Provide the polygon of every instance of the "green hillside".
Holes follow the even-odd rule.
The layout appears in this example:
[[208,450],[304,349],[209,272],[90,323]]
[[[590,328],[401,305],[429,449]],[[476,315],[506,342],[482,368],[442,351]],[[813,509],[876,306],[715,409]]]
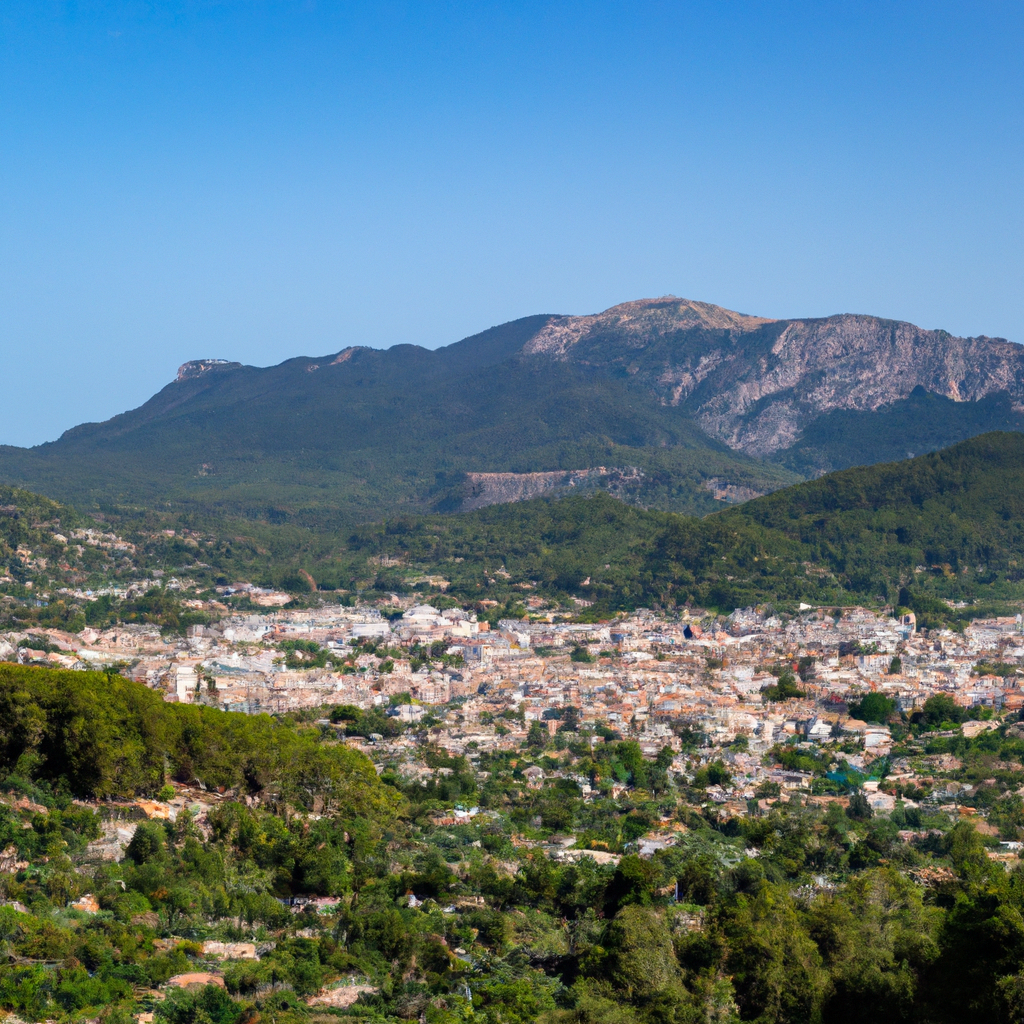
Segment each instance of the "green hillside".
[[[343,742],[339,727],[166,704],[142,685],[104,674],[0,665],[0,844],[12,867],[1,875],[0,1011],[13,1020],[123,1024],[150,1013],[157,1024],[311,1024],[421,1021],[431,1024],[664,1024],[906,1021],[921,1024],[1019,1020],[1024,948],[1022,873],[989,858],[999,840],[1024,836],[1020,789],[1024,746],[1014,726],[938,741],[958,767],[926,780],[929,791],[956,781],[971,820],[924,799],[875,815],[862,797],[823,808],[792,799],[763,810],[711,803],[695,745],[683,747],[689,770],[679,771],[670,747],[647,759],[637,742],[572,728],[513,749],[455,757],[429,743],[427,729],[409,729],[421,776],[403,775],[401,763],[375,765]],[[672,821],[675,845],[640,857],[635,841]],[[545,845],[567,835],[579,836],[581,859],[567,864],[551,857]],[[834,747],[804,759],[822,784]],[[526,769],[548,771],[544,785],[526,785]],[[597,791],[587,800],[574,778],[591,777]],[[614,863],[597,863],[596,850],[615,850]],[[343,723],[350,708],[319,709]],[[453,824],[452,804],[475,809]],[[730,773],[719,759],[710,765],[728,785]],[[173,804],[134,804],[140,794]]]
[[[707,799],[712,770],[729,780],[724,760],[702,765],[688,729],[681,738],[687,771],[673,770],[673,749],[647,760],[636,742],[569,729],[512,750],[453,756],[430,745],[428,726],[408,727],[418,744],[378,750],[380,772],[339,737],[352,709],[324,707],[294,718],[240,715],[175,703],[118,675],[0,664],[0,847],[18,863],[0,876],[1,1007],[26,1020],[129,1022],[139,1012],[154,1012],[157,1024],[426,1020],[428,1024],[685,1024],[710,1021],[1012,1021],[1020,1018],[1024,949],[1021,874],[988,857],[998,842],[1024,838],[1024,742],[1008,723],[974,737],[928,733],[932,725],[901,719],[899,757],[954,753],[940,779],[931,760],[924,790],[886,815],[873,814],[862,797],[818,808],[800,802],[722,806]],[[395,517],[339,532],[147,510],[106,521],[102,528],[134,545],[93,571],[138,576],[172,570],[207,585],[230,574],[301,589],[309,582],[373,597],[392,589],[460,601],[497,600],[488,615],[520,614],[529,595],[592,600],[585,617],[643,604],[695,604],[724,611],[754,603],[903,603],[914,607],[923,626],[950,624],[1024,602],[1024,435],[991,433],[913,460],[838,472],[699,519],[637,508],[600,493],[495,506],[465,514]],[[4,557],[33,549],[18,588],[41,593],[60,554],[55,532],[90,520],[33,494],[0,493]],[[558,863],[543,845],[566,833],[619,857],[618,864]],[[99,609],[105,616],[153,614],[174,596],[160,591]],[[351,978],[365,986],[357,1003],[337,1011],[308,1000]],[[670,820],[681,825],[676,845],[641,859],[634,843]],[[120,862],[100,861],[92,843],[138,822]],[[926,797],[952,782],[985,831]],[[176,821],[143,820],[137,797],[178,798]],[[822,786],[837,745],[823,758],[777,746],[768,759],[802,758]],[[165,985],[172,977],[212,969],[222,983],[181,991]],[[55,606],[19,605],[10,614],[43,620]],[[530,764],[550,774],[540,789],[524,782]],[[451,808],[459,804],[482,812],[452,825]],[[410,748],[427,772],[402,774]],[[95,618],[99,600],[63,612]],[[244,941],[259,955],[214,953]],[[584,775],[598,788],[588,801],[575,780]],[[319,900],[296,913],[292,900]]]
[[680,409],[658,403],[626,374],[510,354],[546,318],[528,318],[435,352],[405,345],[383,351],[356,349],[325,359],[294,359],[267,370],[228,364],[170,384],[142,407],[105,423],[78,426],[53,443],[30,449],[0,447],[0,479],[86,508],[166,507],[333,529],[343,524],[374,519],[385,513],[458,509],[466,493],[466,472],[528,472],[597,467],[637,467],[645,474],[629,499],[640,504],[701,514],[721,505],[702,484],[715,477],[762,493],[798,479],[790,470],[761,464],[707,437]]
[[[126,580],[172,572],[192,580],[199,589],[240,579],[292,591],[310,601],[314,584],[321,598],[365,599],[412,591],[471,604],[487,598],[511,609],[533,592],[566,601],[572,596],[593,602],[592,615],[645,604],[707,606],[726,612],[758,603],[910,604],[924,621],[948,622],[980,615],[1024,599],[1024,435],[995,432],[917,459],[835,473],[702,518],[640,509],[601,493],[492,506],[471,513],[426,516],[404,515],[338,532],[219,518],[142,513],[107,522],[134,546],[130,556],[90,568]],[[80,600],[64,598],[41,609],[19,605],[11,614],[57,625],[101,614]],[[154,596],[123,608],[144,621],[184,622],[169,595],[166,607]],[[16,581],[12,594],[41,595],[60,582],[51,565],[34,573],[35,591]],[[12,556],[17,539],[12,534],[5,550],[23,579],[31,573]],[[7,518],[8,528],[27,529],[33,517]],[[68,554],[67,572],[86,570]],[[101,616],[117,614],[107,602]]]
[[[886,603],[909,602],[937,614],[930,600],[1001,601],[1024,597],[1024,435],[994,432],[937,453],[902,462],[839,472],[700,519],[631,509],[605,496],[498,506],[468,515],[398,520],[354,532],[347,544],[349,553],[386,554],[401,564],[377,575],[376,587],[399,588],[418,571],[435,570],[451,580],[453,592],[469,597],[487,590],[506,592],[525,585],[588,597],[612,607],[654,601],[666,604],[690,603],[727,610],[762,602]],[[939,616],[954,616],[944,604]]]
[[805,476],[864,464],[894,461],[941,449],[986,432],[1024,430],[1024,416],[1006,393],[989,396],[975,402],[957,402],[919,387],[906,399],[872,411],[835,410],[821,416],[806,427],[798,441],[779,456],[779,463]]
[[232,714],[205,707],[164,703],[161,695],[138,683],[101,673],[34,669],[0,662],[0,776],[20,775],[23,784],[33,784],[81,798],[127,798],[156,795],[168,781],[235,788],[253,795],[260,793],[307,806],[333,788],[338,804],[368,812],[385,812],[392,796],[380,787],[371,764],[360,754],[339,744],[321,744],[319,734],[262,716]]
[[[971,601],[1019,593],[1024,574],[1024,436],[1016,433],[988,433],[942,451],[901,462],[842,471],[787,489],[724,512],[705,521],[764,545],[766,552],[788,554],[791,564],[785,570],[793,598],[813,599],[816,591],[828,594],[837,584],[847,593],[896,601],[902,591],[935,593],[954,600]],[[755,593],[763,587],[762,569],[731,581],[739,598],[745,584]],[[801,581],[798,563],[811,562]],[[787,589],[777,580],[773,585],[780,594]]]

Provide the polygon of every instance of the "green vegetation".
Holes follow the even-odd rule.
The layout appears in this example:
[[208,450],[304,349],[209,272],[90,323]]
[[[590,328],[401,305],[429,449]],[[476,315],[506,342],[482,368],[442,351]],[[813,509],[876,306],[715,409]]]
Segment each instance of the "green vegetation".
[[871,463],[895,461],[942,449],[979,435],[995,431],[1024,431],[1024,418],[1007,393],[991,395],[975,402],[960,402],[927,391],[918,385],[908,398],[872,411],[834,410],[817,418],[804,429],[799,441],[780,455],[779,461],[789,468],[806,475]]
[[[874,814],[863,792],[854,789],[846,806],[807,807],[795,800],[723,816],[707,791],[731,784],[731,767],[721,758],[703,764],[688,778],[672,773],[673,750],[645,759],[637,743],[607,734],[596,746],[574,728],[551,737],[542,728],[524,751],[480,753],[478,766],[438,748],[421,748],[428,775],[406,779],[396,765],[379,777],[365,758],[338,742],[335,728],[165,704],[144,687],[105,675],[4,666],[0,686],[0,847],[19,864],[0,875],[1,1007],[27,1020],[122,1020],[150,1008],[160,1024],[357,1021],[508,1024],[602,1021],[636,1024],[724,1020],[772,1023],[896,1019],[922,1024],[1017,1020],[1024,960],[1023,874],[989,858],[996,841],[929,805]],[[929,742],[962,760],[967,804],[984,809],[1002,837],[1024,836],[1024,742],[1000,728],[973,738],[937,737]],[[174,821],[147,820],[127,801],[138,794],[185,794]],[[109,825],[135,827],[120,862],[98,860],[89,850]],[[779,745],[769,758],[821,778],[829,756]],[[364,986],[364,994],[345,1009],[311,1005],[306,1000],[348,978]],[[341,707],[323,711],[350,731],[371,728],[380,712]],[[213,970],[224,985],[153,992],[176,975]],[[554,836],[574,835],[580,860],[559,863],[546,850]],[[639,856],[638,841],[677,823],[673,845]],[[199,783],[219,791],[198,816],[191,807]],[[216,952],[210,943],[252,943],[257,953]],[[539,787],[526,782],[529,765],[542,765],[549,777]],[[478,807],[473,816],[453,817],[451,806]],[[779,787],[765,784],[758,798],[775,800]],[[584,801],[577,780],[587,780],[596,795]],[[944,718],[950,709],[935,703],[924,714]],[[587,850],[615,855],[600,865]],[[71,796],[104,798],[86,806]]]
[[314,797],[374,809],[380,801],[374,772],[366,758],[343,745],[323,743],[315,730],[304,730],[266,716],[230,714],[203,707],[165,703],[159,694],[137,683],[103,673],[32,669],[0,662],[0,770],[75,797],[128,797],[156,794],[168,778],[209,788],[233,787],[251,795],[262,794],[309,807]]
[[967,712],[955,702],[951,695],[944,693],[937,693],[925,700],[922,711],[924,720],[932,727],[954,726],[965,720]]
[[[73,559],[104,558],[107,574],[126,581],[152,572],[187,574],[200,588],[241,579],[293,592],[297,601],[373,599],[391,592],[415,592],[444,605],[497,601],[478,612],[491,621],[524,614],[522,600],[531,592],[567,603],[570,597],[584,597],[592,604],[578,614],[594,622],[618,609],[647,605],[704,607],[728,613],[735,608],[768,603],[784,611],[800,601],[821,605],[888,604],[914,610],[919,627],[957,626],[975,617],[1007,613],[1024,595],[1024,435],[988,434],[947,450],[901,463],[839,472],[700,519],[640,509],[602,494],[499,505],[460,515],[399,517],[335,534],[265,524],[179,519],[170,531],[156,512],[121,517],[115,525],[133,549],[115,561],[95,547],[60,557],[51,525],[79,514],[51,503],[29,512],[28,505],[46,500],[8,490],[18,514],[0,519],[12,574],[30,572],[15,553],[19,544],[51,553],[46,568],[34,567],[35,591],[16,583],[7,588],[18,603],[7,611],[12,625],[72,628],[115,621],[155,622],[177,631],[208,616],[183,607],[180,594],[159,587],[121,602],[53,594],[41,603],[30,598],[59,583],[61,573],[84,573]],[[238,609],[253,607],[243,592],[226,600]]]
[[991,663],[982,661],[976,664],[972,672],[973,675],[994,675],[1004,678],[1021,674],[1021,666],[999,662]]
[[873,723],[885,723],[896,712],[896,701],[882,693],[873,692],[867,694],[858,702],[849,704],[850,715],[854,718]]
[[343,358],[293,359],[278,366],[213,368],[197,377],[171,383],[140,408],[103,423],[80,425],[50,444],[31,449],[0,446],[0,479],[88,508],[126,513],[138,507],[336,530],[394,514],[457,510],[473,492],[467,472],[524,472],[613,467],[643,471],[603,483],[640,505],[702,514],[721,506],[703,484],[714,477],[761,492],[799,479],[786,469],[761,464],[710,439],[680,409],[655,401],[649,389],[615,367],[582,367],[561,361],[519,356],[520,347],[549,319],[539,315],[504,325],[436,352],[402,345],[385,351],[355,348]]
[[792,673],[787,670],[779,675],[777,684],[771,686],[762,691],[763,699],[770,702],[779,702],[804,695],[797,685],[796,680]]
[[[765,599],[800,599],[817,603],[850,598],[909,606],[917,615],[919,627],[952,623],[987,614],[1009,599],[1019,599],[1024,578],[1024,439],[1020,434],[987,434],[940,452],[904,462],[840,472],[761,498],[702,521],[697,531],[680,519],[658,544],[668,558],[652,562],[656,577],[690,581],[694,598],[723,609],[749,605]],[[952,608],[950,602],[964,602],[965,608]]]
[[[398,520],[354,532],[349,549],[368,550],[417,567],[431,566],[452,582],[449,592],[470,599],[488,591],[500,597],[525,584],[548,593],[585,594],[607,610],[644,603],[697,605],[726,611],[761,603],[897,603],[913,608],[922,627],[956,622],[999,611],[1024,593],[1024,437],[1017,434],[992,434],[909,462],[846,471],[793,487],[700,520],[637,510],[603,496],[500,506],[457,517]],[[374,580],[378,587],[400,586],[402,568]]]

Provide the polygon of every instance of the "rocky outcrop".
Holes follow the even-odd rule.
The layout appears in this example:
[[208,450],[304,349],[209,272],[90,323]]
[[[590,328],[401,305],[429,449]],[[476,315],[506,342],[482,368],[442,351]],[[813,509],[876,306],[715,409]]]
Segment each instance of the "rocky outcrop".
[[241,367],[241,363],[220,359],[210,359],[194,360],[186,362],[179,367],[176,378],[177,382],[196,378],[212,370],[232,369]]
[[926,331],[912,325],[863,316],[842,315],[821,320],[789,322],[766,354],[733,361],[735,377],[693,411],[706,432],[749,454],[765,456],[793,444],[805,424],[825,412],[837,409],[871,411],[908,397],[917,386],[956,401],[974,401],[1004,390],[1019,401],[1024,390],[1024,349],[1003,339],[954,337],[942,331]]
[[565,358],[580,341],[598,336],[615,335],[628,347],[646,348],[652,338],[671,336],[695,328],[750,331],[772,320],[741,314],[710,304],[667,296],[657,299],[646,299],[620,304],[596,315],[553,317],[541,331],[523,347],[526,354],[545,353]]
[[918,387],[961,403],[1006,391],[1017,404],[1024,400],[1024,348],[1002,338],[957,338],[943,331],[925,330],[908,323],[850,314],[810,320],[772,320],[735,313],[707,304],[670,297],[624,304],[592,316],[554,318],[523,348],[526,355],[546,356],[626,373],[648,388],[660,403],[683,408],[711,436],[750,455],[765,457],[793,445],[808,422],[832,410],[871,411],[908,397]]
[[710,477],[703,482],[703,487],[711,493],[718,500],[732,504],[744,502],[762,496],[766,492],[747,486],[735,484],[727,480],[717,477]]
[[461,511],[469,511],[496,504],[524,501],[541,496],[599,489],[614,491],[624,485],[639,483],[642,472],[634,467],[616,468],[595,467],[581,470],[522,473],[466,473],[466,494],[461,507]]

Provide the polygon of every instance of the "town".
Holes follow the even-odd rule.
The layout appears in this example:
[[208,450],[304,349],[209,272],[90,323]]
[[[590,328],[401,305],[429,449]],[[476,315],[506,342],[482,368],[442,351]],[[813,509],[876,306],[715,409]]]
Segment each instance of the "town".
[[[1016,719],[1024,704],[1024,638],[1021,616],[976,621],[962,630],[917,630],[914,613],[802,606],[790,616],[748,607],[722,617],[695,610],[666,614],[640,609],[603,622],[579,621],[579,611],[530,597],[523,617],[487,620],[487,606],[438,608],[397,594],[368,606],[280,607],[289,597],[242,584],[221,588],[220,598],[246,594],[250,610],[236,614],[218,598],[187,602],[210,613],[211,624],[188,626],[187,636],[163,635],[157,626],[123,625],[72,634],[51,630],[0,636],[0,657],[58,667],[115,670],[161,693],[165,700],[251,714],[295,715],[320,724],[402,781],[426,784],[452,769],[437,766],[436,753],[466,760],[484,785],[496,755],[515,755],[509,782],[537,790],[568,779],[584,800],[622,797],[628,782],[580,770],[579,741],[594,746],[609,738],[635,741],[644,759],[656,762],[721,820],[766,811],[777,801],[847,805],[855,789],[877,815],[926,805],[956,815],[985,815],[970,799],[972,787],[953,780],[960,763],[948,754],[925,754],[929,739],[956,734],[971,737]],[[673,840],[654,829],[642,850]],[[475,809],[452,805],[450,816],[465,816]]]

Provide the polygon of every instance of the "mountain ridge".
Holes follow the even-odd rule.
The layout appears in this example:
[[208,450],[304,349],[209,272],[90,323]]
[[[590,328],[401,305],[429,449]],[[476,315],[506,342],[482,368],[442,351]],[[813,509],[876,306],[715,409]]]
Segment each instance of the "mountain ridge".
[[[784,320],[742,314],[707,303],[667,296],[624,303],[585,317],[539,314],[502,324],[437,350],[404,343],[382,350],[359,346],[261,368],[210,358],[187,361],[174,379],[144,404],[101,423],[83,424],[32,450],[0,446],[0,479],[67,501],[143,505],[160,502],[272,519],[361,521],[394,511],[456,510],[479,500],[478,474],[590,474],[608,466],[637,470],[622,494],[641,506],[701,514],[723,505],[714,496],[759,494],[829,470],[944,447],[990,429],[1024,429],[1024,349],[1004,339],[962,338],[899,321],[854,314]],[[883,420],[900,431],[897,446],[879,425]],[[508,483],[511,489],[535,494],[534,485]]]
[[[756,343],[745,367],[730,366],[733,387],[709,397],[704,382],[729,358],[719,350],[702,353],[696,366],[667,361],[653,377],[668,405],[682,405],[695,396],[695,417],[708,434],[735,449],[761,456],[773,454],[798,437],[799,429],[785,429],[776,414],[766,419],[776,427],[765,440],[766,430],[736,428],[734,424],[777,395],[792,409],[789,393],[811,377],[803,395],[804,413],[839,410],[870,411],[910,396],[917,387],[957,402],[976,401],[1004,390],[1015,399],[1015,411],[1024,412],[1024,348],[1011,341],[982,335],[962,338],[941,330],[924,329],[904,321],[847,313],[818,318],[774,319],[739,313],[711,304],[668,296],[621,303],[600,313],[577,316],[542,314],[508,322],[436,350],[403,343],[384,350],[355,345],[321,357],[300,356],[263,368],[209,357],[184,363],[170,386],[225,372],[265,372],[295,364],[309,372],[378,357],[415,359],[423,372],[442,372],[458,362],[461,369],[478,369],[518,356],[539,356],[594,365],[593,352],[610,332],[627,352],[638,352],[690,330],[753,333],[765,327],[781,326],[767,353]],[[829,378],[825,369],[852,360],[845,376]],[[875,373],[866,375],[863,357],[876,356]],[[166,391],[166,387],[136,411],[141,412]],[[895,359],[883,367],[876,363],[882,355]],[[887,336],[888,344],[878,346],[877,336]],[[82,424],[61,436],[67,436],[91,424]],[[97,425],[113,424],[128,412]],[[194,396],[192,392],[166,409]],[[578,358],[581,348],[590,358]]]

